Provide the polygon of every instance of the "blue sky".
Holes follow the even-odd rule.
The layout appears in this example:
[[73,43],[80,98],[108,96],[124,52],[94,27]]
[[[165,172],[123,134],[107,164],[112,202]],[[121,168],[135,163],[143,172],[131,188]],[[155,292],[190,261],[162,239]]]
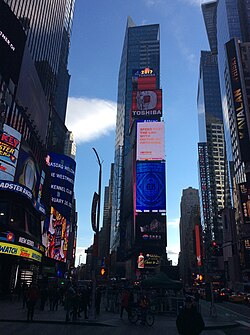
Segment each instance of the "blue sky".
[[161,62],[161,87],[163,91],[163,106],[165,125],[165,139],[167,174],[167,189],[168,255],[176,264],[179,248],[179,231],[180,203],[182,190],[190,186],[198,188],[197,156],[198,128],[197,107],[196,103],[199,71],[200,50],[208,50],[208,44],[200,6],[201,0],[94,0],[88,1],[76,0],[73,28],[69,60],[69,69],[71,77],[66,124],[74,133],[77,144],[77,167],[75,191],[76,195],[78,216],[77,265],[81,254],[81,263],[85,258],[84,250],[92,244],[93,234],[90,218],[91,205],[93,193],[98,190],[98,164],[92,147],[96,149],[102,161],[103,173],[102,183],[103,187],[108,184],[110,173],[110,165],[114,158],[116,107],[119,68],[127,17],[131,16],[136,25],[160,23]]

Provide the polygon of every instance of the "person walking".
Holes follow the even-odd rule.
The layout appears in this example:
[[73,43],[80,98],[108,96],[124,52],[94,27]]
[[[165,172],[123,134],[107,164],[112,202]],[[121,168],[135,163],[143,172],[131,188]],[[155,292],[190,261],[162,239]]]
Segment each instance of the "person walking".
[[188,296],[185,301],[185,305],[183,309],[182,309],[177,317],[176,322],[177,329],[180,335],[199,335],[204,330],[205,326],[203,319],[200,313],[198,312],[193,300],[192,297]]
[[36,286],[33,282],[29,288],[28,287],[27,294],[27,309],[28,307],[27,314],[27,321],[32,321],[33,319],[34,311],[37,300],[38,302],[39,296],[39,290],[37,286]]
[[123,313],[124,309],[128,312],[129,298],[129,294],[128,290],[125,289],[122,294],[121,300],[121,304],[120,317],[121,318],[123,317]]

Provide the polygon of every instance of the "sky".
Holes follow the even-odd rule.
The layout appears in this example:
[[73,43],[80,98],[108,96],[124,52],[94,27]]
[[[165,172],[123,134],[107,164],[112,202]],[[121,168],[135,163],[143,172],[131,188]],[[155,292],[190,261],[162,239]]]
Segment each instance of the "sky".
[[[136,25],[155,24],[160,24],[160,79],[163,92],[163,110],[165,125],[165,138],[167,194],[167,244],[168,256],[176,265],[178,261],[180,205],[182,190],[189,187],[198,188],[197,148],[198,140],[197,92],[199,73],[199,62],[201,50],[209,50],[206,32],[201,10],[201,3],[207,1],[193,0],[96,0],[87,1],[76,0],[68,67],[71,77],[68,102],[66,124],[69,130],[73,131],[77,145],[75,193],[77,203],[78,225],[77,251],[75,264],[84,263],[86,258],[85,249],[91,245],[93,240],[93,233],[91,225],[91,206],[93,193],[98,191],[98,180],[99,166],[93,148],[97,151],[102,163],[102,192],[107,185],[110,177],[110,166],[114,159],[116,108],[118,81],[118,74],[126,26],[128,15],[132,18]],[[104,199],[104,191],[100,196]],[[103,201],[100,208],[103,209]]]

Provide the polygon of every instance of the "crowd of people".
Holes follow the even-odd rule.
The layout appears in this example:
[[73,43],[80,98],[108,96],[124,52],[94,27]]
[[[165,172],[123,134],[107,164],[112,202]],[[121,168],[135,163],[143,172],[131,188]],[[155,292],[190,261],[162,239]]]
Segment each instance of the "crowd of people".
[[[92,288],[87,286],[79,286],[69,283],[63,287],[56,284],[47,286],[43,285],[39,287],[34,283],[31,283],[29,287],[24,283],[22,287],[22,299],[23,308],[27,308],[27,320],[32,321],[33,319],[35,307],[40,309],[40,311],[44,311],[46,308],[51,311],[57,311],[60,304],[65,309],[65,321],[74,321],[81,317],[87,319],[89,318],[90,310],[91,308]],[[204,328],[204,322],[200,313],[199,312],[199,298],[198,294],[189,295],[185,292],[184,292],[186,296],[184,305],[177,315],[176,324],[179,334],[184,335],[197,335],[201,333]],[[120,318],[123,318],[124,312],[125,310],[129,319],[133,306],[137,306],[140,309],[143,323],[143,315],[146,315],[146,311],[150,308],[152,301],[146,291],[135,292],[132,288],[124,288],[119,291],[119,308]],[[102,292],[101,288],[97,287],[94,295],[95,313],[98,317],[100,313],[100,307],[103,295],[106,295],[106,305],[108,300],[107,290]]]

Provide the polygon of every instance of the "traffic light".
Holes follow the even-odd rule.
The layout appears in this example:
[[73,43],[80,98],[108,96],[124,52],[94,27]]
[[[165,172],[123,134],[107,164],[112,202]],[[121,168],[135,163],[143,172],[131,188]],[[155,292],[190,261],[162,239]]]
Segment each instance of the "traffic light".
[[212,251],[213,255],[217,255],[216,256],[220,255],[220,248],[218,244],[217,245],[216,241],[212,241]]
[[101,267],[100,272],[101,276],[104,276],[106,272],[106,269],[103,267]]

